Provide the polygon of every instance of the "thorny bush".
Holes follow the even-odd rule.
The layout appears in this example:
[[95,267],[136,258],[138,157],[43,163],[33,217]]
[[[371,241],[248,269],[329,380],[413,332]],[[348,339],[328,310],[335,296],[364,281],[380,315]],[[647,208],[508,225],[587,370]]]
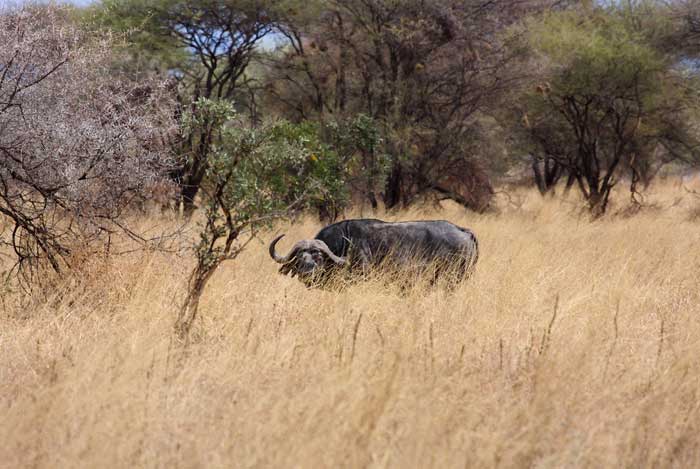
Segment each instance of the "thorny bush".
[[25,282],[37,268],[48,267],[57,272],[71,266],[71,253],[76,249],[103,249],[111,232],[124,229],[137,238],[124,224],[123,215],[126,208],[152,185],[160,182],[170,164],[168,141],[174,129],[168,84],[154,80],[129,81],[114,70],[113,38],[85,33],[70,23],[66,9],[54,6],[25,6],[0,12],[0,213],[5,220],[1,241],[10,246],[16,259],[15,266],[8,274],[19,270]]

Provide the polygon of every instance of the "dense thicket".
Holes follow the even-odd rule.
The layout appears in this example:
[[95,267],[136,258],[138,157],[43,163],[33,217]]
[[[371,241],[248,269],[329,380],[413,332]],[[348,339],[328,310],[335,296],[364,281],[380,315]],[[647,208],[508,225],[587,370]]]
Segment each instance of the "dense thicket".
[[[533,1],[511,2],[444,1],[436,2],[405,0],[395,2],[375,1],[252,2],[238,1],[187,2],[136,0],[120,1],[108,0],[88,16],[93,23],[125,30],[138,23],[136,17],[144,16],[143,28],[134,34],[134,53],[138,63],[159,63],[181,79],[181,102],[194,112],[199,97],[232,100],[248,113],[252,126],[267,119],[281,116],[298,122],[308,120],[337,126],[362,114],[376,122],[382,137],[381,153],[385,159],[365,155],[351,176],[362,176],[366,183],[352,186],[354,195],[376,208],[380,199],[387,208],[408,204],[429,193],[453,199],[477,211],[487,208],[492,192],[490,178],[478,149],[484,138],[483,118],[524,75],[517,66],[519,48],[512,45],[520,38],[503,34],[508,27],[529,14],[547,9],[558,2]],[[183,137],[183,161],[176,178],[182,184],[184,203],[191,205],[202,182],[215,138],[206,125]],[[188,51],[177,65],[171,63],[177,49]],[[163,44],[170,44],[172,52],[165,54]]]
[[[199,97],[231,101],[253,126],[280,117],[296,122],[314,122],[319,130],[345,124],[361,114],[372,121],[380,136],[380,146],[344,159],[346,185],[356,202],[389,208],[431,198],[450,198],[473,210],[487,210],[493,194],[493,180],[526,162],[540,191],[548,194],[561,178],[580,189],[594,213],[605,212],[611,188],[623,177],[630,179],[633,201],[662,165],[672,161],[695,162],[695,65],[699,7],[695,1],[614,3],[536,0],[483,2],[472,0],[401,0],[227,1],[106,0],[87,15],[91,23],[129,32],[134,41],[130,50],[139,71],[147,64],[179,78],[180,105],[195,113]],[[181,163],[174,176],[181,186],[183,202],[192,207],[217,139],[207,123],[183,136],[180,149]],[[331,145],[339,143],[323,131],[319,136]]]
[[[515,66],[519,50],[513,43],[520,38],[503,34],[506,28],[529,12],[542,10],[546,5],[542,2],[421,1],[405,0],[392,2],[352,0],[317,2],[311,19],[308,13],[297,13],[279,27],[286,47],[264,57],[265,84],[263,97],[271,108],[291,118],[327,120],[362,112],[381,123],[389,162],[383,183],[383,201],[387,208],[411,203],[419,196],[432,192],[455,200],[475,210],[485,210],[493,190],[478,154],[479,145],[484,143],[480,122],[489,109],[497,106],[505,91],[515,87],[524,72]],[[365,194],[376,207],[373,193]]]

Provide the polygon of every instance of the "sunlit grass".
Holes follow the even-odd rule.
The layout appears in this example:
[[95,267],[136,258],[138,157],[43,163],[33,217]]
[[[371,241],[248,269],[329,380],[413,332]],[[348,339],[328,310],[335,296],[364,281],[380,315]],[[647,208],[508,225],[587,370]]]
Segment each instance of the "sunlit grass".
[[[477,232],[481,252],[475,275],[452,292],[442,288],[399,289],[378,279],[357,283],[339,291],[308,289],[296,280],[279,275],[264,242],[274,237],[271,233],[217,273],[204,294],[192,344],[185,353],[170,339],[190,261],[165,254],[132,254],[86,265],[83,277],[65,280],[65,285],[29,305],[7,295],[0,325],[0,466],[85,467],[495,467],[692,467],[700,458],[700,223],[690,215],[700,201],[669,183],[647,198],[656,205],[631,217],[611,216],[590,224],[576,202],[544,201],[532,191],[514,191],[501,213],[475,215],[451,206],[438,212],[429,208],[380,217],[390,219],[446,219]],[[309,219],[277,230],[289,233],[279,248],[287,249],[296,239],[313,236],[321,224]]]

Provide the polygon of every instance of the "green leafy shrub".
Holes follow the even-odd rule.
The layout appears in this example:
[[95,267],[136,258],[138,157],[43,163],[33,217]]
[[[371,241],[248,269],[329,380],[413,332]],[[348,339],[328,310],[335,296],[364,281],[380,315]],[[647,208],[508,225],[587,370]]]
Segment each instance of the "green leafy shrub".
[[199,240],[195,248],[197,264],[190,278],[187,298],[178,320],[178,330],[182,335],[188,332],[196,315],[199,298],[208,280],[222,261],[235,258],[260,229],[270,225],[274,220],[291,216],[305,209],[316,208],[322,205],[343,206],[346,200],[342,166],[337,153],[321,142],[316,126],[310,123],[294,124],[284,121],[271,122],[255,128],[239,125],[235,119],[235,112],[230,102],[200,99],[197,104],[197,115],[183,118],[186,126],[208,125],[218,138],[210,154],[200,196],[204,212],[204,220],[201,225]]

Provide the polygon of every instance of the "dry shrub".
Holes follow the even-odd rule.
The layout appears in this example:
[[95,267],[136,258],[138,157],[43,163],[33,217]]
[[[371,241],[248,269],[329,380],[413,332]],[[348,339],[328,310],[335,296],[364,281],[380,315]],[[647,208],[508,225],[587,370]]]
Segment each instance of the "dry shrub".
[[162,180],[170,165],[168,140],[174,131],[172,105],[167,84],[147,77],[135,84],[113,68],[114,55],[112,37],[90,35],[76,28],[71,22],[67,8],[50,6],[26,6],[0,9],[0,156],[0,215],[10,222],[0,241],[10,245],[20,266],[34,269],[46,264],[57,272],[63,270],[72,251],[107,239],[108,235],[119,228],[119,221],[125,208],[148,191],[149,187]]
[[[693,467],[700,457],[700,400],[700,327],[699,224],[687,222],[685,207],[627,218],[609,216],[592,223],[572,215],[570,206],[537,197],[533,190],[519,213],[474,215],[451,206],[439,212],[401,212],[391,219],[444,218],[475,230],[482,250],[474,276],[451,293],[441,288],[394,289],[378,279],[354,284],[340,292],[307,289],[298,281],[277,274],[277,265],[268,257],[266,239],[249,247],[235,263],[223,264],[204,292],[196,337],[185,355],[176,354],[170,336],[190,264],[162,253],[114,258],[105,272],[79,289],[66,285],[71,294],[60,301],[40,303],[20,318],[9,303],[0,318],[0,460],[8,467],[231,467],[336,467]],[[310,220],[278,228],[294,240],[311,236],[320,226]],[[649,200],[667,200],[676,194],[660,193]]]

